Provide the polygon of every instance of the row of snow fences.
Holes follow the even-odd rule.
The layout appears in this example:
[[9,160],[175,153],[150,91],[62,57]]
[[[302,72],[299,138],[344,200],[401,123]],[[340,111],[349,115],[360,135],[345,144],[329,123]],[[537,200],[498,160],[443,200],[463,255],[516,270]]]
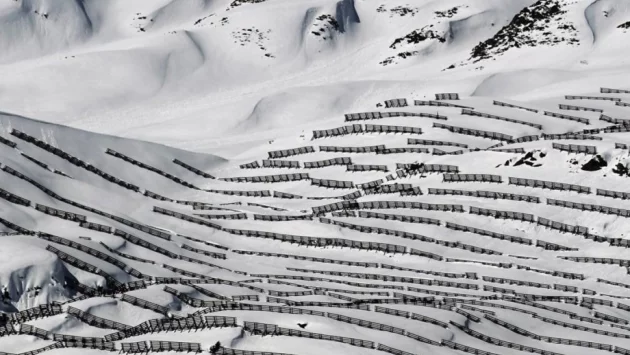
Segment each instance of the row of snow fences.
[[0,143],[4,144],[12,148],[14,148],[18,145],[16,143],[9,140],[5,138],[0,136]]
[[377,146],[354,147],[349,147],[327,146],[319,146],[319,151],[326,152],[349,153],[369,153],[376,152],[380,150],[386,149],[385,145],[375,145]]
[[630,119],[626,119],[614,118],[604,114],[601,114],[599,119],[602,121],[603,121],[615,124],[629,125],[630,123]]
[[583,257],[576,257],[558,256],[558,258],[571,261],[578,262],[586,263],[607,264],[623,266],[630,266],[630,260],[621,259],[607,258]]
[[154,199],[162,201],[174,202],[181,203],[180,201],[176,201],[172,199],[158,194],[150,191],[149,190],[145,190],[143,194],[148,197]]
[[206,192],[216,193],[226,195],[235,196],[258,197],[270,197],[272,193],[268,190],[238,191],[240,190],[219,190],[207,189]]
[[169,311],[168,307],[166,307],[144,300],[127,294],[123,294],[121,300],[123,301],[142,308],[151,310],[164,315],[168,315]]
[[562,119],[569,120],[589,125],[590,123],[589,119],[573,116],[556,113],[548,111],[544,111],[544,115]]
[[375,343],[370,341],[344,337],[308,332],[300,330],[278,327],[277,325],[246,321],[244,324],[243,329],[255,335],[266,335],[289,336],[323,340],[337,342],[359,347],[374,349],[375,347]]
[[301,199],[304,197],[302,196],[289,193],[281,192],[277,191],[273,191],[273,197],[277,198],[290,199]]
[[81,209],[109,218],[133,228],[166,240],[170,240],[170,234],[158,230],[120,217],[115,216],[93,208],[62,197],[33,180],[6,165],[1,169],[8,173],[26,181],[35,186],[43,192],[56,199],[74,206]]
[[304,168],[321,168],[336,165],[348,165],[352,164],[352,161],[350,157],[340,157],[336,158],[332,158],[327,160],[308,162],[304,162]]
[[32,143],[45,150],[64,159],[65,160],[77,166],[85,169],[109,181],[117,184],[125,188],[136,192],[140,192],[140,188],[138,186],[128,183],[102,171],[99,169],[73,156],[58,148],[52,146],[44,142],[22,132],[13,129],[11,133],[13,135],[28,142]]
[[276,160],[263,160],[263,168],[300,168],[301,166],[300,162],[298,161]]
[[7,321],[13,323],[21,323],[37,319],[51,316],[63,313],[61,305],[57,303],[51,303],[47,304],[41,305],[18,312],[12,313],[7,314]]
[[455,173],[459,172],[459,168],[453,165],[435,164],[406,164],[396,163],[396,169],[401,169],[413,171],[417,171],[419,173],[434,173],[432,172],[439,173]]
[[362,125],[358,124],[354,124],[352,125],[344,126],[336,128],[324,130],[313,130],[313,139],[340,136],[357,133],[362,133],[363,129]]
[[473,337],[481,340],[485,342],[499,346],[507,347],[512,349],[545,355],[562,355],[562,354],[554,352],[536,348],[502,340],[497,338],[491,337],[479,332],[473,330],[465,326],[449,320],[449,323],[464,332]]
[[618,101],[620,102],[616,102],[615,105],[618,106],[630,107],[630,103],[626,102]]
[[[384,183],[383,179],[379,179],[356,185],[356,187],[363,190],[372,189],[377,187]],[[389,178],[388,181],[390,181]]]
[[250,202],[247,202],[248,207],[249,206],[254,206],[269,209],[276,211],[288,211],[285,209],[267,205]]
[[[404,184],[394,183],[392,184],[382,185],[380,184],[376,187],[365,189],[365,194],[379,194],[398,193],[407,191],[411,191],[414,187],[410,184]],[[422,194],[420,190],[415,190],[420,192]]]
[[630,90],[621,89],[605,88],[601,87],[600,90],[601,93],[622,93],[626,94],[630,93]]
[[544,322],[552,324],[561,326],[565,328],[569,328],[588,332],[612,337],[630,339],[630,335],[622,334],[603,330],[587,327],[581,326],[576,324],[559,321],[555,319],[548,318],[536,315],[534,315],[533,318],[540,320]]
[[419,127],[402,126],[386,125],[379,125],[365,124],[365,133],[392,133],[397,134],[395,133],[408,134],[422,134],[422,129]]
[[510,219],[522,221],[527,222],[535,222],[536,218],[533,214],[521,213],[522,212],[504,211],[482,208],[470,206],[469,211],[470,214],[473,214],[493,217],[499,219]]
[[537,240],[536,245],[538,247],[540,247],[546,250],[563,251],[579,251],[579,249],[577,248],[573,248],[564,246],[557,244],[544,241],[541,240]]
[[171,351],[178,352],[190,352],[197,353],[202,351],[200,343],[179,342],[165,341],[158,341],[150,340],[150,351],[153,352]]
[[260,252],[237,250],[233,250],[233,252],[243,255],[253,255],[270,257],[289,258],[300,260],[305,260],[324,263],[343,265],[365,267],[378,267],[377,263],[358,262],[339,260],[330,259],[304,256],[287,254],[270,253],[264,252]]
[[442,345],[453,349],[458,350],[465,352],[470,353],[477,355],[498,355],[498,354],[482,350],[465,345],[454,342],[444,339],[442,339],[441,342]]
[[511,153],[520,154],[524,154],[525,152],[526,151],[522,148],[506,148],[502,149],[492,149],[489,151],[498,152]]
[[502,278],[486,276],[482,276],[482,279],[487,282],[515,285],[532,287],[539,288],[551,289],[551,285],[533,282],[518,280]]
[[396,148],[386,148],[381,150],[377,150],[375,154],[400,154],[409,153],[424,154],[428,154],[429,150],[425,148],[411,147],[400,147]]
[[114,235],[118,236],[124,239],[128,242],[156,252],[164,255],[170,258],[177,258],[177,254],[175,254],[167,250],[149,242],[130,234],[118,229],[114,230]]
[[513,119],[496,115],[484,113],[468,109],[462,109],[461,115],[467,115],[499,120],[514,123],[528,126],[536,128],[542,131],[543,125],[535,124],[530,122]]
[[500,175],[482,174],[443,174],[443,182],[483,182],[498,183],[502,183],[502,178]]
[[295,216],[288,215],[267,215],[253,214],[254,220],[271,221],[286,221],[307,220],[311,220],[313,219],[313,215],[293,215]]
[[[64,219],[76,222],[86,222],[86,216],[78,214],[57,209],[45,206],[40,204],[36,204],[36,210],[54,216]],[[112,233],[111,232],[106,233]]]
[[181,161],[177,159],[174,159],[173,162],[174,163],[196,174],[205,178],[215,179],[215,177],[200,170]]
[[113,290],[120,290],[124,289],[124,285],[113,277],[95,266],[85,262],[70,255],[50,245],[46,246],[46,250],[56,254],[58,258],[64,262],[84,271],[100,276],[104,278],[109,288]]
[[621,133],[630,132],[630,127],[627,123],[623,123],[620,125],[616,125],[605,127],[606,128],[588,129],[582,130],[581,133],[586,134],[590,134],[611,133]]
[[615,143],[615,149],[628,149],[628,145],[627,144],[619,143]]
[[272,296],[283,297],[289,297],[308,296],[313,295],[313,291],[276,291],[270,290],[269,289],[268,294]]
[[617,323],[625,324],[626,325],[630,323],[627,320],[610,315],[595,311],[594,310],[593,316],[596,318],[602,319],[610,322]]
[[456,151],[448,152],[435,148],[434,148],[432,152],[433,155],[441,156],[446,155],[461,155],[465,153],[467,151],[463,150],[460,150]]
[[45,340],[49,338],[51,334],[49,331],[27,324],[20,324],[18,332],[18,334],[25,334],[34,336],[38,338],[43,339]]
[[[623,348],[619,348],[612,345],[587,341],[567,339],[554,337],[542,336],[528,331],[489,315],[484,315],[484,317],[492,322],[508,329],[514,332],[534,339],[540,341],[556,344],[569,345],[608,351],[623,354],[627,352],[627,350]],[[620,351],[615,351],[616,347]]]
[[350,211],[342,210],[344,211],[334,212],[331,213],[332,217],[356,217],[356,212],[354,211]]
[[457,93],[436,93],[435,96],[436,100],[459,100],[459,94]]
[[443,141],[427,140],[423,139],[409,138],[408,139],[407,143],[411,145],[425,145],[446,146],[453,146],[465,148],[468,148],[468,145],[460,143]]
[[559,140],[563,139],[574,140],[602,140],[603,138],[601,137],[589,135],[579,134],[543,134],[541,137],[546,140]]
[[439,343],[407,331],[404,329],[383,324],[364,320],[333,313],[327,313],[327,317],[334,320],[346,323],[352,324],[371,329],[393,333],[406,336],[415,340],[433,345],[440,346]]
[[284,174],[261,176],[240,177],[226,178],[220,178],[220,180],[231,182],[244,182],[265,183],[269,183],[284,182],[305,180],[309,180],[310,178],[308,173],[296,173],[292,174]]
[[357,278],[371,280],[378,280],[390,282],[396,282],[417,284],[432,285],[451,287],[466,289],[479,289],[476,284],[452,282],[450,281],[434,280],[419,278],[406,277],[376,274],[372,274],[348,272],[330,271],[316,270],[293,268],[287,267],[287,270],[306,273],[310,273]]
[[204,217],[202,218],[211,219],[216,219],[233,220],[237,220],[248,219],[247,214],[245,213],[235,213],[233,214],[227,214],[219,215],[213,214],[215,215],[209,214],[195,214],[195,216]]
[[404,107],[408,106],[407,100],[403,98],[402,99],[398,98],[400,99],[395,99],[385,100],[385,107],[388,108]]
[[565,183],[546,181],[531,179],[519,178],[513,177],[509,177],[509,184],[513,185],[530,187],[535,188],[539,188],[556,190],[573,191],[580,193],[591,194],[591,188],[586,186],[576,185]]
[[378,306],[375,306],[375,312],[380,313],[408,318],[416,320],[420,320],[420,321],[433,324],[446,328],[448,327],[448,324],[435,319],[418,314],[410,312]]
[[194,223],[207,226],[216,229],[221,229],[221,226],[215,224],[198,218],[193,217],[180,213],[172,211],[155,206],[154,206],[153,210],[154,212],[163,214]]
[[529,136],[525,136],[517,138],[514,141],[514,143],[521,143],[528,142],[537,141],[541,138],[537,135],[527,135]]
[[473,109],[472,107],[454,104],[446,102],[440,101],[435,101],[431,100],[427,101],[419,100],[414,100],[414,106],[429,106],[444,107],[448,107]]
[[261,167],[258,161],[252,161],[254,162],[239,165],[239,168],[242,169],[254,169],[259,168]]
[[[0,198],[2,198],[10,202],[28,207],[30,207],[31,203],[31,201],[9,192],[0,188]],[[41,205],[36,205],[39,206]]]
[[346,167],[346,171],[349,172],[358,172],[373,171],[377,171],[388,172],[389,171],[386,165],[357,165],[353,164],[351,165],[347,165]]
[[439,225],[442,223],[436,219],[414,216],[408,216],[404,215],[392,214],[377,213],[365,211],[358,211],[358,217],[363,218],[372,218],[412,223],[425,224]]
[[597,150],[596,146],[578,145],[570,144],[566,144],[552,143],[552,148],[555,149],[572,153],[597,154]]
[[602,113],[604,110],[602,109],[592,108],[580,106],[561,104],[559,104],[559,109],[564,110],[582,111],[586,111]]
[[223,228],[225,232],[237,235],[242,235],[250,237],[264,238],[268,239],[277,240],[284,242],[295,243],[300,245],[320,247],[346,247],[354,249],[367,250],[375,250],[390,253],[405,253],[406,247],[398,245],[383,243],[370,242],[349,240],[340,238],[324,238],[303,236],[279,233]]
[[607,214],[611,214],[623,217],[630,217],[630,210],[605,206],[567,201],[552,199],[547,198],[547,205],[559,206],[568,208],[579,209],[585,211],[590,211],[603,213]]
[[121,153],[115,151],[109,148],[106,150],[106,154],[108,154],[140,167],[158,174],[179,184],[189,188],[198,189],[198,188],[191,184],[171,174],[165,172],[159,169],[136,160],[132,158]]
[[141,279],[146,277],[135,269],[129,266],[123,262],[108,255],[92,248],[83,245],[67,239],[55,236],[50,234],[39,232],[38,237],[42,239],[67,246],[84,252],[113,265],[126,272],[127,272],[133,276]]
[[542,217],[538,217],[537,224],[551,229],[557,230],[561,232],[566,232],[574,234],[581,235],[585,236],[589,234],[587,229],[589,228],[576,225],[571,225],[555,221],[550,220]]
[[341,181],[335,180],[321,179],[311,178],[310,181],[311,181],[311,185],[323,187],[328,188],[335,188],[342,189],[353,188],[355,184],[351,181]]
[[282,353],[263,351],[256,351],[244,350],[221,347],[216,353],[216,355],[291,355],[293,354]]
[[20,154],[27,159],[45,169],[50,170],[51,170],[48,165],[22,152]]
[[615,101],[621,101],[621,99],[619,98],[610,97],[598,96],[581,96],[569,95],[565,95],[565,99],[568,100],[594,100]]
[[367,201],[363,202],[349,201],[343,201],[335,203],[321,206],[317,206],[312,208],[314,214],[324,213],[343,210],[375,209],[395,209],[402,208],[452,212],[464,212],[463,205],[453,204],[432,204],[407,201]]
[[477,279],[477,274],[472,272],[460,273],[454,273],[431,271],[416,269],[408,268],[396,266],[385,264],[380,264],[381,268],[386,269],[395,270],[406,271],[423,274],[427,274],[437,276],[452,278],[460,278]]
[[58,334],[53,334],[53,340],[62,343],[66,347],[87,348],[110,351],[115,351],[115,344],[112,342],[106,341],[102,338],[85,337],[68,335]]
[[505,107],[514,108],[525,110],[536,113],[539,111],[536,109],[528,108],[520,106],[502,102],[494,100],[493,102],[493,106],[494,105]]
[[311,153],[315,152],[313,146],[304,146],[306,147],[301,147],[297,148],[281,150],[273,151],[268,152],[269,159],[282,158],[295,155]]
[[80,222],[80,227],[105,233],[111,234],[112,232],[112,227],[92,222]]
[[363,113],[353,113],[345,115],[345,121],[350,122],[348,121],[369,120],[386,118],[395,117],[421,117],[438,119],[443,120],[447,120],[447,117],[438,114],[424,113],[400,112],[365,112]]
[[460,134],[480,137],[498,140],[505,141],[512,141],[513,137],[512,136],[500,133],[465,128],[454,126],[446,125],[439,123],[434,122],[433,125],[434,128],[438,128],[445,129],[451,132]]

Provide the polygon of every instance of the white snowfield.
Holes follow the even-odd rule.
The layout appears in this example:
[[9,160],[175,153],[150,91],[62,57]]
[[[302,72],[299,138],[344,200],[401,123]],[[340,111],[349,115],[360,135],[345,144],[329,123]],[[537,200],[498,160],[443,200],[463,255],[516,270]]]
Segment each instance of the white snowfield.
[[630,191],[627,186],[630,139],[630,4],[624,0],[568,1],[562,0],[378,1],[366,0],[107,0],[7,0],[0,2],[0,354],[192,353],[249,355],[394,354],[630,354]]

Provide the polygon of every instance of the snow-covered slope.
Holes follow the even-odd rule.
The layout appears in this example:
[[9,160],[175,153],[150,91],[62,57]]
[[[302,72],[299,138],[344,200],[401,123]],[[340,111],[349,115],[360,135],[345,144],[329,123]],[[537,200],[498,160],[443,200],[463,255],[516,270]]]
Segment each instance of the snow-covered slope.
[[0,9],[0,354],[93,354],[109,351],[128,353],[178,351],[226,354],[521,354],[569,354],[630,353],[630,257],[628,232],[630,95],[628,73],[630,4],[621,0],[474,0],[470,1],[274,0],[3,0]]

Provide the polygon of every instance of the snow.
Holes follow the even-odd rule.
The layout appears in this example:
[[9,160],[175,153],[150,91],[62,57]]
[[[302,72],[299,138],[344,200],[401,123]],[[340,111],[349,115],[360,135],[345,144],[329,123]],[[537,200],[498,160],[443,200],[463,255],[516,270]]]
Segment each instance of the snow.
[[[630,104],[630,93],[601,93],[600,87],[628,90],[630,33],[619,26],[630,21],[630,5],[625,0],[473,0],[469,1],[277,0],[255,1],[211,0],[106,1],[4,0],[0,6],[0,137],[16,143],[16,148],[0,143],[0,189],[31,201],[27,207],[0,197],[0,219],[29,230],[51,234],[99,251],[99,255],[24,233],[0,222],[0,314],[11,314],[49,304],[61,305],[62,313],[13,323],[15,329],[29,325],[57,334],[101,338],[117,330],[88,323],[66,313],[70,305],[94,316],[133,327],[151,321],[192,315],[236,317],[238,327],[131,334],[113,345],[118,352],[124,343],[152,340],[199,343],[205,353],[218,341],[227,348],[294,354],[384,354],[380,350],[303,337],[254,335],[242,329],[246,321],[273,324],[284,328],[371,341],[413,354],[459,354],[463,351],[417,341],[409,337],[316,315],[198,307],[186,303],[186,296],[209,304],[219,297],[259,296],[239,303],[277,307],[292,302],[348,303],[342,297],[368,301],[368,310],[298,304],[291,307],[339,315],[401,328],[439,343],[446,340],[502,355],[522,352],[478,339],[451,324],[447,327],[375,311],[380,306],[456,323],[491,337],[562,354],[598,354],[605,350],[548,342],[518,334],[485,318],[482,311],[463,308],[461,298],[489,302],[470,305],[540,336],[590,341],[628,349],[630,282],[627,266],[569,261],[559,257],[586,257],[630,260],[630,249],[525,222],[468,213],[470,207],[526,213],[558,222],[587,227],[591,235],[628,240],[628,217],[549,205],[548,198],[630,210],[630,202],[596,194],[597,189],[627,192],[627,178],[614,171],[629,161],[627,132],[592,133],[602,140],[542,139],[531,142],[506,142],[496,149],[522,148],[527,153],[508,153],[489,150],[498,140],[459,134],[435,127],[435,123],[518,136],[571,133],[613,126],[596,112],[562,110],[559,104],[594,108],[613,118],[630,119],[628,108],[606,100],[568,100],[565,94],[617,98]],[[270,183],[230,182],[222,178],[308,173],[310,178],[368,183],[396,173],[397,163],[454,164],[462,174],[500,174],[503,183],[445,182],[442,174],[426,173],[385,181],[419,187],[423,195],[373,194],[361,189],[325,189],[308,180]],[[363,194],[356,202],[385,201],[462,205],[464,212],[382,207],[369,212],[438,219],[441,225],[326,214],[308,220],[280,221],[255,220],[254,215],[302,216],[358,190]],[[240,165],[269,158],[267,152],[313,145],[315,152],[282,158],[302,163],[350,156],[352,164],[385,165],[389,171],[347,172],[346,167],[241,169]],[[309,246],[235,233],[233,229],[400,245],[406,248],[406,254],[333,246]],[[173,258],[112,233],[92,230],[35,209],[36,204],[86,216],[88,221],[121,230],[178,256]],[[352,124],[392,125],[422,128],[422,134],[360,133],[312,140],[312,132]],[[462,155],[346,153],[320,152],[319,146],[359,147],[376,145],[462,151]],[[0,353],[19,354],[54,344],[52,334],[43,339],[24,334],[4,334],[0,327]],[[542,130],[526,125],[463,114],[459,107],[414,106],[414,100],[435,100],[435,93],[458,93],[461,99],[446,101],[486,113],[544,126]],[[138,186],[138,193],[111,182],[79,164],[17,137],[14,130],[21,131],[125,182]],[[523,304],[500,298],[513,292],[532,295],[590,297],[613,302],[613,306],[547,301]],[[509,176],[589,186],[591,194],[508,185]],[[109,289],[110,277],[123,284],[140,280],[130,269],[147,275],[147,287],[82,298],[77,282],[94,289]],[[448,194],[429,194],[429,188],[508,193],[538,197],[541,203]],[[396,293],[445,301],[445,292],[458,294],[451,310],[416,304],[372,304],[379,300],[402,299]],[[608,165],[594,172],[580,169],[594,156],[554,150],[553,143],[594,146]],[[344,122],[344,114],[375,111],[441,114],[447,121],[423,117],[394,117],[352,122]],[[418,234],[438,241],[404,239],[400,233],[364,232],[320,221],[320,217],[351,224]],[[532,246],[445,227],[447,222],[533,240]],[[167,240],[69,203],[66,199],[169,234]],[[563,10],[550,21],[533,21],[528,10],[555,3]],[[155,206],[214,223],[217,229],[154,212]],[[167,315],[123,301],[123,293],[168,308]],[[553,325],[540,317],[625,335],[617,337]],[[108,148],[169,174],[169,178],[106,153]],[[48,245],[97,268],[96,274],[47,250]],[[411,145],[408,138],[455,142],[469,147]],[[90,354],[102,351],[72,347],[46,350],[46,354]],[[189,285],[157,281],[159,277],[197,279],[202,274],[204,283]],[[541,304],[602,321],[600,325],[536,306]],[[248,197],[215,192],[271,190],[270,197]],[[546,111],[590,119],[590,125],[545,115]],[[405,97],[410,106],[385,109],[384,100]],[[10,167],[57,195],[51,196],[33,184],[6,172]],[[542,27],[508,37],[504,34],[526,23]],[[201,215],[228,215],[243,212],[248,219],[204,219]],[[218,179],[205,178],[174,163],[175,158]],[[495,43],[481,61],[473,49],[481,43]],[[541,287],[496,282],[486,277],[541,283]],[[552,243],[578,250],[543,250],[536,241]],[[502,255],[474,253],[453,243],[493,250]],[[443,256],[442,261],[408,253],[411,248]],[[539,110],[535,112],[495,105],[494,100]],[[296,200],[273,197],[273,190],[305,197]],[[515,307],[537,313],[538,317],[487,304]],[[583,274],[584,280],[565,278],[552,272]],[[145,196],[146,190],[176,201],[161,201]],[[273,296],[274,292],[313,292],[299,296]],[[533,156],[534,166],[516,163],[528,154]],[[184,201],[206,204],[214,209],[195,209]],[[554,285],[576,286],[577,293],[556,289]],[[473,289],[456,288],[446,282],[473,284]],[[102,259],[102,254],[126,264],[124,268]],[[455,309],[480,317],[479,323],[469,320]],[[595,311],[621,319],[601,319]],[[172,179],[186,181],[197,188],[186,187]]]

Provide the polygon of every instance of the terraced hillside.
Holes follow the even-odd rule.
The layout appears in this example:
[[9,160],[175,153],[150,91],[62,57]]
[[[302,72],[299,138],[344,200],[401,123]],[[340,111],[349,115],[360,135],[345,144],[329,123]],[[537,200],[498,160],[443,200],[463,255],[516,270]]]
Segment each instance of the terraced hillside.
[[434,99],[394,98],[336,118],[297,139],[288,137],[258,144],[247,152],[231,159],[91,133],[5,114],[0,116],[0,289],[0,354],[73,354],[181,352],[224,354],[523,354],[630,354],[630,256],[627,223],[630,216],[628,159],[630,90],[594,88],[591,93],[570,93],[537,104],[438,92]]

